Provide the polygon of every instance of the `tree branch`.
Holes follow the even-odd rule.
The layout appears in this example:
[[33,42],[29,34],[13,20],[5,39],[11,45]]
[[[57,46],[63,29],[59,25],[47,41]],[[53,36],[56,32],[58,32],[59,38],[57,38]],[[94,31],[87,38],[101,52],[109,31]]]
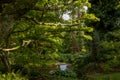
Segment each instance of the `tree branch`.
[[16,33],[25,32],[32,28],[31,26],[29,27],[25,28],[27,29],[15,31],[10,34],[12,34]]
[[52,10],[58,10],[63,7],[65,6],[63,5],[59,5],[55,6],[49,6],[45,8],[46,7],[41,7],[35,6],[31,9],[34,10],[42,11],[46,9],[52,11],[50,10],[54,11]]
[[7,49],[0,49],[0,50],[5,51],[12,51],[17,49],[21,47],[19,46],[16,47]]
[[24,16],[22,17],[30,20],[31,20],[37,24],[40,25],[53,26],[69,26],[70,27],[80,25],[80,23],[70,24],[57,23],[48,23],[40,22],[34,18],[29,16]]

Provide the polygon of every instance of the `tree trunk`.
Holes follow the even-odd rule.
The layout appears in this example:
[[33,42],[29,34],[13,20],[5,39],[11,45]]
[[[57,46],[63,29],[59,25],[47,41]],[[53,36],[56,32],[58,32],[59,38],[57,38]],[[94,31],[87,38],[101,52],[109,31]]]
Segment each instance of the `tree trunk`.
[[6,72],[10,72],[11,70],[10,64],[8,58],[7,53],[6,53],[2,51],[1,52],[0,57],[1,61],[4,65],[5,66],[5,70]]
[[9,35],[11,30],[13,26],[13,22],[14,22],[13,16],[10,16],[6,15],[4,16],[0,16],[0,49],[1,47],[0,56],[1,62],[3,63],[6,69],[6,72],[10,72],[11,71],[10,64],[8,59],[8,55],[7,52],[1,50],[4,48],[7,48],[8,45],[5,43],[7,43],[6,39],[8,38],[8,34]]
[[75,32],[72,32],[72,52],[75,53],[77,52],[77,49],[75,36]]

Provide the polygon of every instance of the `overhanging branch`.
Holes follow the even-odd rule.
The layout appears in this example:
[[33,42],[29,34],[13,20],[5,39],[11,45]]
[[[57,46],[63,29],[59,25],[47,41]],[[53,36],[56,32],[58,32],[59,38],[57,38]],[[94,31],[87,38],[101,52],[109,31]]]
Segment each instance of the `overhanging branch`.
[[40,25],[53,26],[70,26],[68,27],[76,26],[80,25],[80,23],[70,24],[58,23],[48,23],[40,22],[34,18],[29,16],[24,16],[21,18],[25,18],[31,20],[37,24]]
[[79,24],[80,23],[73,24],[69,24],[57,23],[47,23],[39,22],[39,25],[43,25],[50,26],[67,26],[71,27],[74,26],[78,26]]
[[60,6],[56,5],[58,6],[53,6],[41,7],[35,6],[31,9],[34,10],[42,11],[46,9],[49,10],[53,10],[51,11],[55,10],[59,10],[59,9],[64,7],[64,5],[58,5]]
[[33,27],[30,26],[25,29],[23,30],[18,30],[11,33],[12,34],[16,33],[25,32],[31,29]]
[[17,49],[21,47],[19,46],[16,47],[7,49],[0,49],[0,50],[5,51],[12,51]]

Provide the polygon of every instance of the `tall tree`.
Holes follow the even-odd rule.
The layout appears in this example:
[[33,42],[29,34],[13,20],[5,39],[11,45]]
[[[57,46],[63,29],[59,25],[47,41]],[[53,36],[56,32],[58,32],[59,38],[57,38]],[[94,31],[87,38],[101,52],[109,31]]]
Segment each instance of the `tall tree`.
[[[95,32],[93,34],[93,39],[92,46],[93,44],[92,49],[93,47],[92,51],[93,57],[95,60],[96,61],[100,61],[102,57],[105,57],[104,55],[110,55],[112,56],[113,54],[116,55],[111,51],[112,49],[114,53],[114,51],[112,47],[111,50],[109,48],[109,50],[106,51],[105,46],[112,44],[112,45],[116,46],[120,43],[119,42],[119,36],[116,35],[120,34],[116,32],[118,32],[120,28],[118,24],[118,20],[120,17],[119,12],[120,14],[119,10],[119,6],[118,8],[119,2],[119,0],[110,0],[112,1],[107,0],[103,1],[105,0],[94,1],[96,0],[90,0],[91,4],[92,4],[92,8],[88,10],[90,11],[88,12],[94,13],[99,19],[100,17],[100,22],[93,22],[92,25],[94,26],[95,30]],[[119,52],[118,48],[115,49],[114,47],[114,49],[118,52],[117,53]],[[107,57],[106,58],[105,60],[102,61],[107,61],[106,59],[107,59]],[[116,45],[116,42],[118,42],[118,44]],[[108,58],[109,59],[107,60],[111,59],[112,58]],[[101,45],[102,43],[102,47]],[[117,34],[114,34],[115,33]],[[115,37],[116,36],[118,37]],[[109,51],[110,50],[110,53]]]
[[[7,52],[18,49],[24,48],[29,48],[29,50],[33,50],[33,51],[41,54],[52,53],[58,49],[56,45],[57,45],[61,44],[57,41],[60,41],[62,38],[64,34],[63,32],[70,32],[77,31],[76,34],[79,34],[79,31],[83,31],[90,32],[91,28],[84,25],[82,28],[81,25],[83,25],[85,20],[100,20],[97,18],[92,14],[88,14],[84,13],[83,15],[84,7],[84,6],[88,6],[88,8],[90,4],[89,4],[88,0],[30,0],[32,1],[26,0],[23,1],[19,0],[5,0],[7,1],[1,0],[0,3],[0,45],[1,49],[0,53],[0,58],[3,64],[6,66],[6,70],[9,71],[10,71],[10,67],[9,63],[8,56]],[[70,20],[66,21],[62,19],[63,14],[67,13],[70,12],[69,16],[70,15],[71,16]],[[89,39],[91,39],[91,36],[83,34],[82,32],[81,37]],[[35,50],[31,49],[33,48],[37,50]],[[75,37],[74,34],[73,37]]]

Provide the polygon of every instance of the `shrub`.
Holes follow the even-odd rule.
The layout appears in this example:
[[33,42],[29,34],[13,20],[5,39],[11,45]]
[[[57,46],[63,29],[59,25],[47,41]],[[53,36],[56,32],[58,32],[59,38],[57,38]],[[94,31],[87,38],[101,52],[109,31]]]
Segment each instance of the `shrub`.
[[0,71],[1,73],[5,73],[5,67],[1,62],[0,64]]
[[70,54],[66,53],[68,54],[60,54],[59,59],[58,57],[58,61],[63,62],[71,63],[75,60],[76,56],[76,55],[69,53]]
[[0,74],[0,79],[3,80],[29,80],[27,78],[22,76],[18,73],[11,72],[11,73],[4,74]]
[[103,69],[103,70],[105,73],[109,73],[112,69],[110,65],[108,64],[104,64]]
[[50,74],[55,77],[64,77],[73,78],[77,78],[77,76],[75,72],[66,70],[67,71],[56,70],[58,71],[53,72],[55,73]]

